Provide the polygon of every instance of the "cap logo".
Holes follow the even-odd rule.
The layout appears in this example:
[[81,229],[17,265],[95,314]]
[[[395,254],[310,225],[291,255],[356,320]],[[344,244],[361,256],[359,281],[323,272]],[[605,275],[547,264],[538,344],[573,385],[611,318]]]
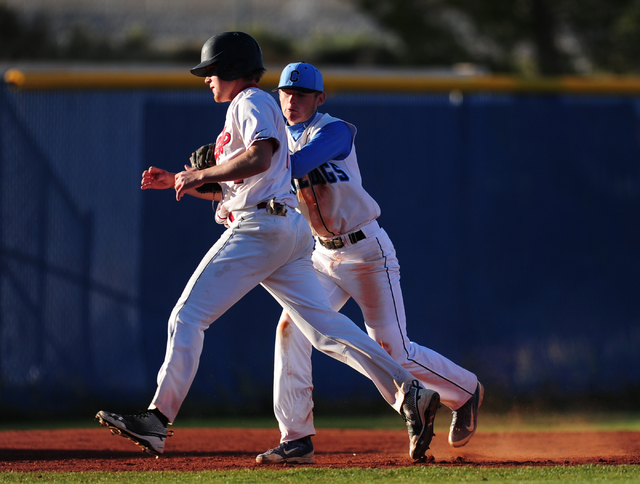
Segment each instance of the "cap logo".
[[295,83],[299,81],[299,76],[300,74],[298,70],[294,70],[290,72],[289,80],[294,83]]

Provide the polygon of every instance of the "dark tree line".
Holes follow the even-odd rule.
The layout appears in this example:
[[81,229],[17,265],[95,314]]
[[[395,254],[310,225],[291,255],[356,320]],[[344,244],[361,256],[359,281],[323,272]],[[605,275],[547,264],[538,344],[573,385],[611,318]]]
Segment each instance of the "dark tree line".
[[640,0],[375,0],[351,0],[356,6],[399,40],[399,45],[394,62],[406,65],[444,65],[460,62],[471,62],[485,65],[495,72],[522,73],[553,75],[585,72],[640,73]]
[[150,36],[142,30],[132,30],[122,42],[116,42],[110,38],[80,25],[71,26],[61,41],[54,33],[47,17],[39,14],[32,19],[22,18],[17,12],[0,2],[0,59],[12,61],[21,60],[78,60],[98,62],[105,61],[141,61],[194,59],[199,57],[199,50],[189,49],[168,53],[153,50]]
[[22,58],[32,59],[47,58],[54,54],[55,49],[51,43],[51,34],[49,26],[45,18],[41,16],[36,17],[33,21],[29,22],[24,21],[16,12],[0,2],[0,59],[10,59],[10,60]]
[[[373,20],[396,41],[387,44],[379,38],[369,38],[348,42],[318,42],[310,51],[299,51],[299,41],[264,30],[252,32],[262,45],[266,62],[286,62],[294,57],[321,64],[349,65],[443,67],[458,63],[470,63],[480,65],[493,72],[532,75],[556,75],[582,73],[640,74],[640,0],[350,0],[360,11]],[[41,15],[28,20],[20,16],[0,0],[0,60],[163,61],[179,61],[190,62],[199,57],[199,47],[187,46],[172,52],[157,51],[149,35],[141,30],[133,31],[119,42],[80,26],[72,26],[60,40],[54,34],[46,17]]]

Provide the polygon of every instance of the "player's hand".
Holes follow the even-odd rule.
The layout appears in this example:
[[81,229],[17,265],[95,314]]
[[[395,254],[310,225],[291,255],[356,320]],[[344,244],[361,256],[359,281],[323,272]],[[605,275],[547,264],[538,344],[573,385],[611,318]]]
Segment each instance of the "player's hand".
[[141,189],[166,189],[174,187],[175,175],[163,169],[151,166],[149,169],[145,170],[142,174]]
[[189,167],[185,165],[185,170],[179,173],[175,174],[174,181],[174,186],[176,193],[176,200],[180,200],[189,190],[194,189],[204,184],[202,178],[202,171]]

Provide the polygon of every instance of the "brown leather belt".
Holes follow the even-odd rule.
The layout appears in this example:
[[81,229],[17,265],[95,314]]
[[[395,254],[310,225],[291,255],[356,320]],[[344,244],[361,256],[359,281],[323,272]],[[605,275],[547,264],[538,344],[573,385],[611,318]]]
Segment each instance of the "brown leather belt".
[[[318,236],[318,240],[321,245],[327,249],[331,250],[335,250],[344,247],[344,243],[341,237],[328,240],[324,240]],[[351,244],[354,244],[361,240],[365,239],[366,237],[362,230],[351,233],[347,235]]]

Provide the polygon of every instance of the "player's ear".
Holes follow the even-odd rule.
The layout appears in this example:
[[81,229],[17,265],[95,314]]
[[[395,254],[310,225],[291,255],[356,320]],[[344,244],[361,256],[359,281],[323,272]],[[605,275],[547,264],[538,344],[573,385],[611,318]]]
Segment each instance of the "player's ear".
[[317,95],[316,100],[316,106],[320,106],[324,103],[326,99],[326,95],[325,92],[321,92],[321,93]]

